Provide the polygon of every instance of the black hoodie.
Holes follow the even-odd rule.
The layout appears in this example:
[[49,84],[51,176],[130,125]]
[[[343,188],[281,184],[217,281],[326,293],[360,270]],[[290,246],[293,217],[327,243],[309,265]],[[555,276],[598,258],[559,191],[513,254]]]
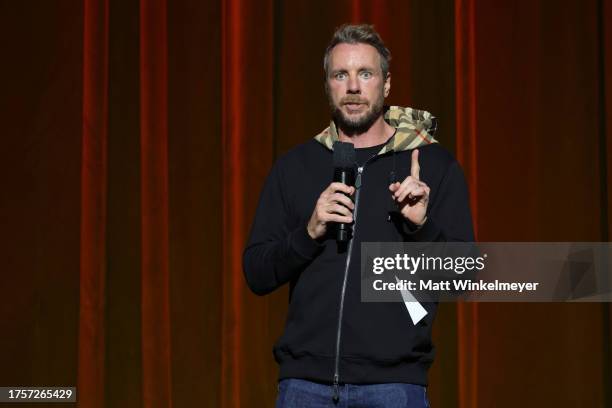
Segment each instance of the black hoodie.
[[[433,140],[436,119],[427,112],[407,108],[391,107],[386,109],[385,119],[397,131],[381,150],[360,168],[360,186],[355,194],[354,235],[347,249],[340,248],[331,234],[319,242],[309,238],[306,228],[320,194],[332,182],[333,170],[331,147],[338,136],[333,124],[314,139],[295,148],[278,159],[265,182],[243,258],[243,264],[246,280],[253,293],[264,295],[286,283],[290,282],[290,302],[284,332],[274,347],[274,356],[280,367],[279,379],[298,378],[331,384],[348,383],[357,384],[399,382],[427,385],[427,372],[434,358],[431,331],[437,308],[437,303],[422,304],[428,314],[414,325],[405,303],[366,303],[360,301],[360,242],[435,241],[473,241],[473,232],[466,185],[462,171],[456,160]],[[410,173],[412,149],[419,147],[420,178],[431,190],[426,223],[416,230],[404,220],[392,201],[389,186],[391,182],[404,180]]]

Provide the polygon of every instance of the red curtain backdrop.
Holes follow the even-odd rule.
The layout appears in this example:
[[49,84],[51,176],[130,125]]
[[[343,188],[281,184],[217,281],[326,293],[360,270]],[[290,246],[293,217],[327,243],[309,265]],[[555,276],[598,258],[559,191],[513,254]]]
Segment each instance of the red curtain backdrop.
[[270,298],[258,299],[248,293],[242,274],[242,252],[262,182],[272,163],[274,150],[273,103],[273,59],[274,10],[272,1],[253,1],[233,0],[223,2],[222,15],[222,113],[222,136],[223,206],[220,212],[223,220],[223,232],[220,237],[223,243],[222,276],[222,305],[221,346],[219,350],[221,361],[221,383],[220,406],[228,407],[249,406],[266,400],[274,389],[274,384],[260,382],[255,379],[272,375],[269,344],[271,337],[267,332],[269,310],[274,307]]
[[78,372],[90,374],[86,376],[79,376],[77,382],[80,405],[92,407],[103,407],[105,402],[104,391],[105,322],[104,317],[105,304],[106,254],[107,173],[108,109],[108,1],[85,1],[83,5],[83,114],[81,168],[80,271],[79,347]]
[[140,4],[140,139],[141,165],[141,244],[142,258],[141,281],[142,309],[141,313],[142,335],[142,398],[144,407],[172,407],[171,366],[171,353],[169,273],[169,236],[168,153],[167,30],[167,13],[165,0],[142,0]]
[[[75,385],[81,407],[271,407],[275,398],[277,367],[270,351],[283,328],[288,299],[287,287],[263,298],[249,293],[242,276],[241,255],[263,182],[274,160],[296,144],[306,141],[326,126],[330,115],[323,89],[322,55],[333,29],[344,22],[373,22],[393,53],[391,103],[428,109],[440,119],[439,140],[460,160],[466,175],[478,238],[483,241],[610,241],[612,157],[612,6],[603,0],[549,2],[520,0],[497,2],[466,0],[427,2],[391,0],[291,1],[274,0],[168,1],[77,0],[62,2],[0,2],[0,40],[4,53],[2,111],[4,186],[2,201],[4,278],[0,291],[0,313],[4,326],[0,342],[0,385]],[[431,371],[430,399],[436,407],[557,407],[612,406],[612,319],[609,304],[442,304],[433,333],[438,355]]]
[[[455,0],[455,28],[454,32],[455,44],[455,92],[456,108],[455,112],[456,122],[456,157],[464,170],[470,194],[470,202],[473,218],[475,237],[479,239],[478,219],[479,196],[478,181],[478,150],[477,133],[478,113],[476,107],[477,94],[475,29],[476,25],[476,7],[475,0]],[[458,303],[457,307],[458,389],[458,406],[462,408],[474,408],[478,406],[478,369],[479,365],[478,352],[478,317],[479,303]]]

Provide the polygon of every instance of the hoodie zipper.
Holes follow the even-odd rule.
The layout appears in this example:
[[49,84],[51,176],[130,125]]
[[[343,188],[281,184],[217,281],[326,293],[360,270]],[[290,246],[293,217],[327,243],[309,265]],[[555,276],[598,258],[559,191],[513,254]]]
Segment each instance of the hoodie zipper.
[[344,302],[346,289],[349,269],[350,265],[353,245],[355,239],[356,231],[359,200],[362,183],[361,184],[363,170],[369,161],[376,157],[376,155],[369,159],[361,166],[357,168],[357,175],[355,183],[356,192],[355,195],[355,204],[353,214],[353,234],[348,246],[342,286],[340,298],[340,302],[338,322],[336,337],[335,358],[333,385],[333,403],[339,403],[339,368],[340,348]]

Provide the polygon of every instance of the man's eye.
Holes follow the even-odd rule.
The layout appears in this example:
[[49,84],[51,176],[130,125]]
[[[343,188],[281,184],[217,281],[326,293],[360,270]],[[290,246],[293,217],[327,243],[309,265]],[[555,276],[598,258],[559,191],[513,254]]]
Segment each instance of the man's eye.
[[344,73],[337,73],[335,76],[336,79],[341,80],[345,78],[346,76],[346,74]]
[[365,71],[361,73],[361,75],[364,79],[368,79],[372,77],[372,73],[370,72]]

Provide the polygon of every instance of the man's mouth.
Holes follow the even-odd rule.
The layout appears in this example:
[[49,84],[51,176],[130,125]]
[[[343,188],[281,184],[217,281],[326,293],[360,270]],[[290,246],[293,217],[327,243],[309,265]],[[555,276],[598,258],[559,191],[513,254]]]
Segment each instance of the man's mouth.
[[364,105],[366,104],[357,102],[352,102],[350,103],[345,103],[344,106],[346,106],[347,110],[350,111],[357,111],[361,110]]

